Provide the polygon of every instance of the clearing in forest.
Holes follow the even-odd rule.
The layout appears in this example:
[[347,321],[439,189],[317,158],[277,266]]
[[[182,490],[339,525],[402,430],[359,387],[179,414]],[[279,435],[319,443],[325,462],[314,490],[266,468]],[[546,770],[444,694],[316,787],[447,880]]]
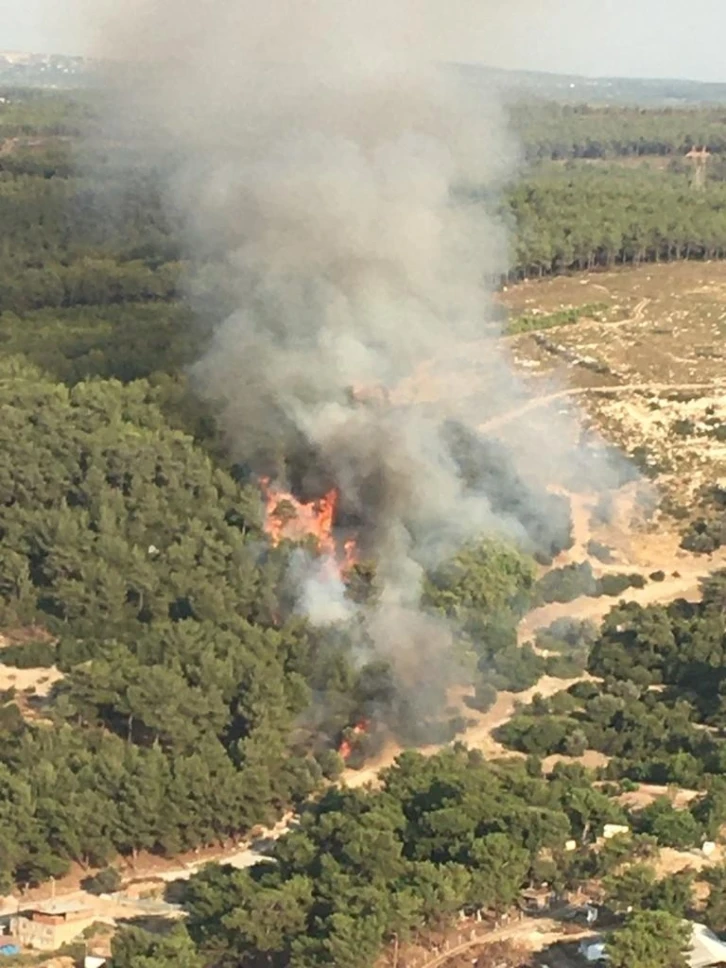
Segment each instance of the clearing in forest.
[[514,317],[536,311],[551,315],[563,309],[601,302],[609,307],[608,319],[586,319],[509,339],[510,351],[539,398],[557,392],[556,406],[578,405],[607,439],[632,452],[641,447],[663,489],[686,501],[703,485],[726,478],[726,264],[722,262],[679,262],[522,283],[502,294],[502,301]]

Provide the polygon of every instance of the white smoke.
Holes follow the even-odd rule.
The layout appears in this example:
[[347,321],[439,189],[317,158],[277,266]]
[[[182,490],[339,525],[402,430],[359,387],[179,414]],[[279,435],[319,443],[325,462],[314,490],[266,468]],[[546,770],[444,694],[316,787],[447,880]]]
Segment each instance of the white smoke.
[[[457,41],[480,27],[495,4],[436,0],[206,0],[135,0],[112,13],[94,5],[103,40],[97,51],[127,64],[118,68],[114,120],[171,169],[167,201],[183,220],[195,270],[188,284],[197,304],[231,308],[193,374],[200,393],[215,404],[232,453],[281,481],[316,489],[338,486],[346,512],[358,519],[364,550],[376,554],[387,600],[409,608],[417,602],[422,568],[434,565],[468,539],[492,530],[527,537],[521,517],[493,504],[491,494],[464,481],[443,429],[453,415],[476,427],[523,393],[491,330],[491,287],[508,265],[508,236],[482,196],[494,196],[516,166],[516,154],[496,99],[464,88],[457,73],[441,63],[440,54],[455,56]],[[362,406],[351,399],[350,386],[395,388],[429,363],[486,338],[481,355],[482,392],[475,405],[439,400],[427,408]],[[523,434],[508,450],[530,473],[561,456],[556,427],[548,426],[549,439]],[[305,584],[303,605],[323,622],[346,613],[337,587],[314,573]]]

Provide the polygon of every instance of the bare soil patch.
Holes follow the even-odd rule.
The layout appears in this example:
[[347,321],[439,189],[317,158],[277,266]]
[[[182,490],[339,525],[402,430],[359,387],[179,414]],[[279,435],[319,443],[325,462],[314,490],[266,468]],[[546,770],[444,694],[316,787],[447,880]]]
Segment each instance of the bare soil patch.
[[[606,322],[587,321],[546,331],[548,349],[531,333],[509,340],[513,357],[527,373],[539,375],[532,385],[545,384],[548,378],[572,395],[606,437],[630,450],[645,445],[662,468],[661,484],[688,497],[706,480],[726,476],[726,442],[713,437],[712,424],[726,418],[726,265],[721,262],[701,263],[681,262],[522,283],[502,294],[502,301],[515,315],[538,309],[548,312],[599,300],[608,302],[617,320]],[[590,358],[608,378],[572,361],[568,357]],[[694,425],[693,434],[674,433],[674,427],[687,421]]]
[[[496,730],[510,720],[519,704],[527,705],[537,693],[547,698],[577,682],[590,679],[587,673],[575,679],[566,680],[545,676],[536,685],[525,691],[517,693],[506,691],[499,692],[496,701],[489,711],[481,713],[465,707],[466,715],[476,723],[456,738],[471,749],[479,750],[489,759],[504,757],[520,757],[524,755],[503,747],[494,737]],[[360,770],[346,770],[341,778],[348,787],[359,787],[369,783],[375,784],[380,771],[393,765],[396,759],[405,748],[391,741],[380,755]],[[423,755],[430,755],[445,747],[437,745],[424,747],[419,750]]]

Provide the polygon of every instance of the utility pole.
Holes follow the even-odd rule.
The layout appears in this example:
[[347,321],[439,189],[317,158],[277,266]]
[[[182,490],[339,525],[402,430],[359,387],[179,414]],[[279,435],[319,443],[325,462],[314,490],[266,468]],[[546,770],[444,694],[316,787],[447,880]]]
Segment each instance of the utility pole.
[[394,937],[393,965],[392,968],[398,968],[399,952],[399,938],[397,933],[395,932]]

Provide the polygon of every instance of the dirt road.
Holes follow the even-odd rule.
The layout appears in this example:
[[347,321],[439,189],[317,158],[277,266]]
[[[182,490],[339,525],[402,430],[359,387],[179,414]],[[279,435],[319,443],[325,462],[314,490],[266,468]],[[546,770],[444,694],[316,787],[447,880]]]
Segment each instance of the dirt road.
[[[33,904],[57,898],[67,902],[78,902],[93,912],[100,919],[111,921],[115,919],[154,914],[158,916],[173,917],[179,916],[180,907],[160,900],[135,897],[129,889],[100,897],[81,889],[64,890],[62,880],[53,886],[32,893]],[[141,865],[133,871],[133,878],[136,883],[148,878],[150,886],[163,880],[166,884],[188,879],[206,864],[215,861],[241,870],[267,860],[262,848],[291,830],[295,823],[295,815],[290,813],[273,827],[263,831],[253,843],[241,845],[233,850],[211,855],[207,854],[202,858],[171,869],[161,871],[154,867],[146,869]],[[18,911],[18,899],[10,895],[0,898],[0,915]]]
[[[493,734],[512,717],[517,703],[528,704],[537,692],[545,697],[549,697],[577,682],[591,678],[586,673],[582,677],[566,680],[545,676],[536,685],[525,691],[518,693],[503,691],[499,692],[495,703],[487,713],[481,713],[471,710],[465,710],[465,714],[476,722],[457,736],[457,740],[465,744],[470,748],[481,750],[487,758],[515,755],[496,741]],[[397,744],[391,742],[380,756],[360,770],[346,770],[342,777],[346,785],[353,788],[376,782],[378,774],[384,769],[393,765],[404,748]],[[426,746],[417,751],[424,755],[432,755],[448,744]]]
[[700,597],[700,589],[699,578],[707,576],[713,570],[709,568],[697,576],[691,575],[668,579],[660,583],[652,582],[643,589],[628,589],[616,598],[602,596],[597,598],[583,597],[569,603],[553,603],[542,606],[528,613],[519,625],[518,634],[520,644],[529,641],[537,629],[549,626],[553,622],[561,618],[569,618],[580,621],[588,620],[600,622],[619,601],[634,602],[644,606],[654,604],[667,604],[681,598],[691,601],[698,601]]
[[595,394],[629,392],[648,392],[661,393],[671,391],[676,392],[698,390],[722,390],[726,393],[726,384],[717,384],[712,381],[705,383],[687,383],[679,384],[657,383],[628,383],[591,387],[572,387],[529,399],[523,404],[491,419],[478,427],[481,432],[492,432],[548,404],[574,397]]
[[523,917],[512,924],[472,937],[445,951],[434,955],[430,960],[417,964],[417,968],[442,968],[451,961],[468,951],[504,941],[515,942],[531,952],[542,951],[566,936],[568,940],[576,941],[583,937],[592,936],[592,930],[584,928],[578,933],[565,932],[562,922],[549,918],[535,918]]

